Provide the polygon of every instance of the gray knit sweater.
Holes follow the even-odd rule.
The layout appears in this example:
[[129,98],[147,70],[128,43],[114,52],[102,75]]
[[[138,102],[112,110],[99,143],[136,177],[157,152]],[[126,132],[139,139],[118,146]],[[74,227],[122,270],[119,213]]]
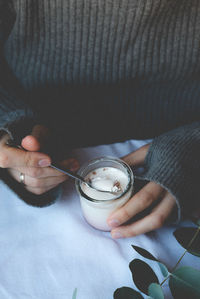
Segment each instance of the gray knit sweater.
[[[17,142],[30,131],[34,123],[42,122],[50,128],[58,144],[67,150],[73,147],[115,142],[130,139],[154,138],[146,159],[146,172],[142,179],[155,181],[163,186],[175,196],[183,211],[187,211],[199,204],[200,159],[200,0],[46,0],[0,0],[0,127],[8,132]],[[48,196],[43,202],[43,197],[32,196],[26,193],[23,199],[31,204],[42,205],[48,203]],[[20,187],[14,182],[16,192]],[[11,187],[13,183],[7,178]],[[2,170],[2,178],[6,177]]]

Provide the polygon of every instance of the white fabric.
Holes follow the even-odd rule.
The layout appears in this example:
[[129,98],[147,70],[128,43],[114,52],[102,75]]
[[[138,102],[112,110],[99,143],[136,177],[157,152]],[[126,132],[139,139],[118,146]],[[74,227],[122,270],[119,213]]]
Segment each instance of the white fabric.
[[[37,208],[27,205],[2,183],[0,183],[0,299],[71,299],[74,289],[77,288],[77,299],[111,299],[115,290],[123,286],[133,287],[132,275],[129,269],[129,263],[135,258],[143,258],[132,249],[131,243],[147,249],[170,268],[174,266],[184,250],[177,242],[172,233],[178,226],[168,226],[154,232],[128,239],[112,240],[110,233],[96,230],[87,224],[82,215],[78,196],[74,187],[74,181],[69,181],[64,184],[62,197],[58,199],[55,204],[45,208]],[[105,155],[120,157],[134,150],[145,143],[144,141],[126,141],[128,142],[82,149],[77,149],[74,153],[81,163],[93,158]],[[200,270],[199,259],[187,253],[180,264],[193,266]],[[162,281],[162,275],[156,263],[147,261],[158,274],[160,281]],[[191,225],[188,221],[180,226]],[[167,284],[163,284],[167,294]],[[167,299],[172,297],[168,294]]]

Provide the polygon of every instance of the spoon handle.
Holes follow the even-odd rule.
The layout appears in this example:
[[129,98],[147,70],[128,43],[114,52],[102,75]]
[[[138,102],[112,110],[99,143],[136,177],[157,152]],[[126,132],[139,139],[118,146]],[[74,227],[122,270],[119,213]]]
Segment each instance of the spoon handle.
[[50,167],[51,167],[59,171],[64,173],[65,174],[66,174],[71,177],[75,179],[77,179],[82,182],[85,182],[83,178],[77,174],[72,173],[70,170],[67,170],[67,171],[60,168],[56,166],[51,164]]
[[[77,174],[72,173],[70,170],[68,170],[66,171],[56,166],[51,164],[50,167],[51,167],[65,174],[66,174],[71,177],[75,179],[77,179],[81,181],[81,182],[85,182],[83,178]],[[7,145],[12,147],[19,148],[23,150],[26,150],[24,149],[19,145],[18,145],[12,140],[8,140]]]
[[[72,173],[70,170],[66,170],[68,171],[62,169],[56,165],[51,164],[50,167],[51,167],[67,175],[84,183],[91,188],[96,189],[96,190],[101,192],[110,193],[114,195],[118,194],[116,193],[118,192],[114,192],[106,190],[101,190],[93,187],[90,183],[85,181],[83,177],[82,177],[77,174]],[[23,150],[26,150],[24,149],[19,145],[18,145],[11,140],[10,139],[7,143],[7,145],[12,147],[19,148]]]
[[[70,170],[67,170],[67,171],[60,168],[52,164],[49,166],[51,167],[66,174],[71,177],[85,183],[84,179],[80,176],[77,174],[72,173]],[[19,148],[25,150],[22,146],[21,148],[21,145],[16,144],[14,141],[10,139],[9,141],[8,139],[7,145],[11,146],[12,147]]]

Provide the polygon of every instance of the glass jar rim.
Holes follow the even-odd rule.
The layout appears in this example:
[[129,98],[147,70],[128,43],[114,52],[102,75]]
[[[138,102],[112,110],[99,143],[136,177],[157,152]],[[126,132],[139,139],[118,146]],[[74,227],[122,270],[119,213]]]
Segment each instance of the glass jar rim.
[[102,161],[115,162],[121,165],[126,169],[128,177],[128,182],[126,187],[122,193],[117,197],[109,199],[104,200],[100,199],[95,199],[90,197],[82,191],[81,184],[79,180],[75,180],[75,185],[78,192],[82,196],[87,200],[91,201],[92,202],[100,203],[104,202],[104,203],[108,202],[109,203],[113,201],[115,201],[123,197],[130,189],[134,183],[134,175],[132,170],[128,164],[122,160],[118,158],[110,156],[103,156],[96,158],[85,162],[80,168],[77,173],[80,175],[82,175],[82,171],[83,171],[89,166]]

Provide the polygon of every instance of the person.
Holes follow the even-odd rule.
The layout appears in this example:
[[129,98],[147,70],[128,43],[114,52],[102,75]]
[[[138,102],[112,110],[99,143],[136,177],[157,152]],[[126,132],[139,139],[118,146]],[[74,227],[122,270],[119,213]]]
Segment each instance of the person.
[[[138,166],[142,164],[146,170],[139,178],[147,183],[124,206],[113,213],[108,220],[113,238],[130,237],[156,229],[162,226],[177,207],[177,220],[199,207],[200,137],[200,55],[199,50],[200,39],[199,32],[200,2],[194,0],[180,1],[158,0],[151,1],[141,0],[88,0],[84,1],[72,0],[63,1],[59,0],[30,1],[22,0],[0,0],[0,168],[0,176],[26,203],[41,207],[53,203],[59,191],[58,186],[68,178],[49,166],[53,160],[75,172],[79,168],[78,161],[71,156],[71,149],[77,147],[119,142],[131,139],[154,139],[151,143],[124,157],[125,161],[131,165]],[[145,216],[128,224],[127,221],[154,205]]]

